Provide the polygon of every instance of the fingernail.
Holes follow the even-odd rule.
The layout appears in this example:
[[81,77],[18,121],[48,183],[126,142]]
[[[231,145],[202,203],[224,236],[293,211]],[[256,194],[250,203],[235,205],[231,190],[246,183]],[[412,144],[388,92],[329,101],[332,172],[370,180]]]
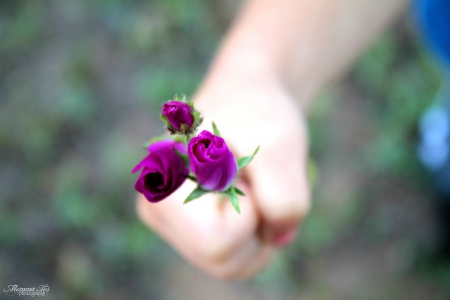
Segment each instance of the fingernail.
[[281,247],[286,246],[292,242],[295,238],[297,231],[298,230],[294,229],[289,231],[281,233],[275,236],[272,241],[275,245]]

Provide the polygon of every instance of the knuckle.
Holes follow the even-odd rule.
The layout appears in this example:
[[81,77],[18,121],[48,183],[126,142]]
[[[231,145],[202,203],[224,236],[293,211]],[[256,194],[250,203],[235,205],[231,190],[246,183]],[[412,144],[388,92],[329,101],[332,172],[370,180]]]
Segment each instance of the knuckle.
[[304,197],[294,200],[290,200],[281,202],[278,198],[277,201],[269,201],[272,203],[277,203],[277,205],[266,211],[266,215],[269,220],[274,222],[281,223],[292,223],[296,224],[302,222],[305,217],[306,217],[310,210],[310,202],[309,198]]

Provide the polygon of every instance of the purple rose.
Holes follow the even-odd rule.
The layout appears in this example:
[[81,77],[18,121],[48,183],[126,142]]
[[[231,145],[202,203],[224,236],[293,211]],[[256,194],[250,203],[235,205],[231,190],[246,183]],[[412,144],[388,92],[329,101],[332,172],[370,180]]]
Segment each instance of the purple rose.
[[204,190],[221,192],[227,190],[232,184],[237,174],[238,169],[236,160],[223,139],[205,130],[203,131],[197,136],[191,139],[188,146],[188,154],[192,172],[195,174],[199,184]]
[[[194,110],[192,106],[187,103],[179,101],[169,101],[163,105],[161,113],[162,117],[166,122],[169,130],[173,133],[176,132],[180,132],[184,133],[192,127],[194,123],[194,116],[193,114]],[[183,130],[183,124],[185,124],[185,128]]]
[[174,149],[178,150],[181,154],[186,154],[186,146],[182,143],[171,140],[163,140],[151,144],[148,148],[150,154],[141,161],[132,171],[133,173],[143,169],[135,185],[135,189],[144,195],[149,202],[158,202],[166,198],[182,185],[189,173],[188,167],[180,157],[175,153]]

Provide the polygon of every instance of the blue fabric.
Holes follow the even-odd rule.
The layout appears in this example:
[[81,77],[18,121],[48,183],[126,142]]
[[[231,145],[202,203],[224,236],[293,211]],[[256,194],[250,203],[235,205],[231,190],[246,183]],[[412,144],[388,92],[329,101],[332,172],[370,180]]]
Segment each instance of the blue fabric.
[[443,61],[446,64],[447,70],[450,70],[450,0],[416,0],[415,11],[419,25],[426,41],[430,46]]

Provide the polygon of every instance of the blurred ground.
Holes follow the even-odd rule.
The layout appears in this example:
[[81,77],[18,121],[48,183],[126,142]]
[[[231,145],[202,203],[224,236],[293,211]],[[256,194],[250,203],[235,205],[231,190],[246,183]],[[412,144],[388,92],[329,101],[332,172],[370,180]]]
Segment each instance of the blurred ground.
[[0,2],[0,289],[14,283],[26,288],[49,283],[50,291],[46,299],[312,299],[450,299],[450,264],[429,258],[436,244],[437,235],[432,194],[426,176],[416,157],[417,120],[433,98],[439,84],[438,68],[420,47],[407,18],[400,20],[363,56],[345,79],[323,93],[309,119],[313,157],[317,176],[313,208],[295,243],[283,251],[269,270],[250,283],[221,283],[189,267],[163,242],[140,223],[135,216],[132,168],[145,153],[139,148],[143,141],[162,131],[157,116],[161,103],[176,94],[193,94],[236,7],[236,3],[200,0],[153,1],[98,0],[8,1]]

